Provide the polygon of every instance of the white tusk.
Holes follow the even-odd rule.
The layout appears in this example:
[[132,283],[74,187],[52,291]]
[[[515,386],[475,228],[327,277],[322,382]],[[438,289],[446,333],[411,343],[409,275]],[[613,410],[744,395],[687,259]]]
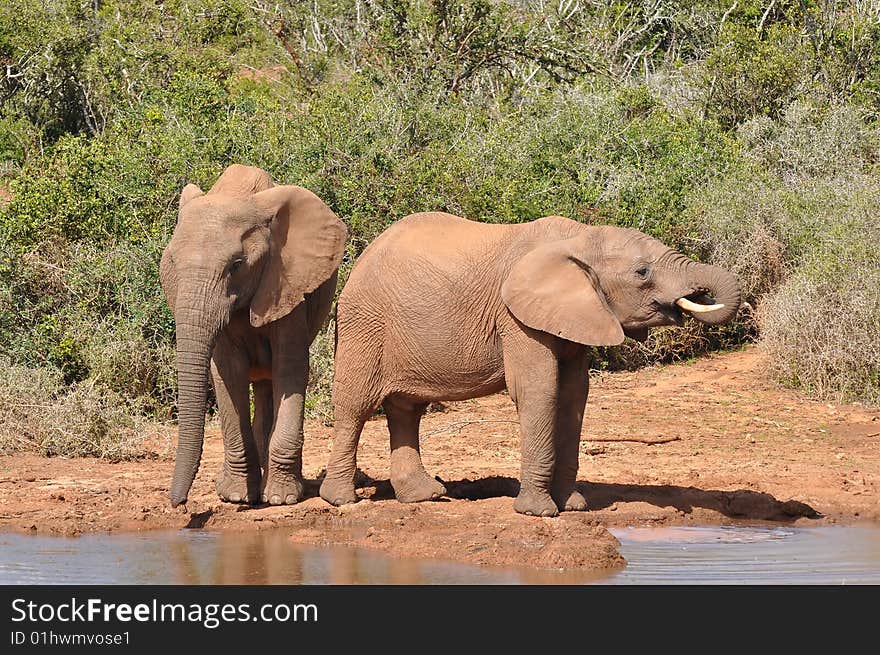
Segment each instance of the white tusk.
[[725,304],[720,304],[704,305],[692,302],[692,301],[683,297],[678,299],[675,303],[677,305],[682,309],[692,313],[703,313],[715,311],[724,308]]

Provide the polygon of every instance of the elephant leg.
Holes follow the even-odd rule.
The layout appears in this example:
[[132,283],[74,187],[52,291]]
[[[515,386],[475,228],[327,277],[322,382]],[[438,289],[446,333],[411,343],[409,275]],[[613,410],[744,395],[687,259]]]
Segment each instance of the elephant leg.
[[253,503],[258,501],[260,494],[261,475],[258,454],[251,426],[248,372],[249,365],[246,358],[233,347],[219,339],[211,365],[212,377],[217,398],[224,444],[224,462],[216,483],[216,489],[220,499],[231,502]]
[[306,351],[301,361],[290,363],[287,367],[286,380],[274,380],[274,407],[275,421],[269,441],[263,501],[275,505],[297,503],[303,496],[302,463],[304,406],[308,369],[308,356]]
[[303,430],[305,395],[308,378],[309,357],[304,307],[300,305],[290,315],[273,324],[272,345],[272,392],[274,421],[269,440],[266,470],[262,499],[273,505],[296,504],[303,496],[302,466]]
[[331,453],[326,469],[325,477],[320,488],[320,496],[329,503],[336,506],[356,502],[355,479],[357,468],[357,452],[360,436],[365,422],[375,411],[381,400],[376,389],[377,370],[379,363],[381,346],[377,341],[363,343],[359,340],[339,339],[335,359],[335,369],[333,391],[334,421],[334,435]]
[[340,412],[338,405],[334,410],[334,435],[330,460],[327,465],[324,479],[320,487],[320,496],[329,503],[336,506],[357,502],[355,490],[355,478],[357,467],[357,451],[360,437],[367,415],[355,412]]
[[556,461],[554,434],[556,419],[559,370],[557,359],[541,335],[523,326],[523,331],[505,339],[503,346],[506,384],[517,409],[521,436],[521,490],[514,503],[514,508],[517,512],[529,515],[549,517],[558,515],[558,508],[550,493]]
[[268,380],[261,380],[253,383],[253,403],[254,407],[253,430],[258,458],[263,474],[267,473],[269,440],[274,420],[274,408],[272,388],[272,382]]
[[559,396],[554,437],[556,453],[556,460],[551,488],[551,495],[560,511],[585,511],[587,507],[586,500],[576,488],[580,437],[582,429],[584,410],[589,388],[589,379],[586,358],[582,355],[560,363]]
[[391,446],[391,483],[398,501],[405,503],[418,502],[436,499],[446,493],[446,487],[426,473],[421,459],[419,447],[419,423],[428,404],[422,403],[413,403],[388,397],[383,404],[387,417]]

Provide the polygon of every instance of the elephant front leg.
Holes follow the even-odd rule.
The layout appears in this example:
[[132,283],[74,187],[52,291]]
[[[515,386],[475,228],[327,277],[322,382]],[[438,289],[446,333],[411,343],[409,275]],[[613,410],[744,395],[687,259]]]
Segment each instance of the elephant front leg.
[[303,429],[305,396],[308,376],[308,346],[305,342],[305,330],[283,341],[276,341],[273,345],[272,379],[275,421],[269,439],[264,488],[262,494],[263,501],[273,505],[292,504],[299,502],[303,496],[302,455],[304,439]]
[[584,356],[579,356],[560,364],[559,395],[556,422],[556,428],[554,434],[556,457],[551,494],[560,511],[585,511],[588,503],[576,488],[580,437],[582,429],[584,410],[589,388],[589,380],[587,364]]
[[262,497],[263,501],[273,505],[292,504],[299,502],[303,496],[302,455],[304,440],[303,425],[305,390],[305,383],[301,390],[276,399],[275,404],[276,419],[269,443],[265,481]]
[[216,483],[217,492],[221,500],[238,503],[256,503],[260,497],[261,474],[258,454],[251,427],[247,360],[219,344],[211,365],[211,371],[218,403],[224,447],[224,461]]
[[558,364],[552,353],[536,340],[523,341],[518,339],[512,346],[505,344],[505,375],[509,392],[516,405],[519,418],[521,438],[521,490],[514,503],[514,508],[517,512],[528,515],[550,517],[558,515],[559,510],[550,493],[556,459],[554,436],[558,386]]

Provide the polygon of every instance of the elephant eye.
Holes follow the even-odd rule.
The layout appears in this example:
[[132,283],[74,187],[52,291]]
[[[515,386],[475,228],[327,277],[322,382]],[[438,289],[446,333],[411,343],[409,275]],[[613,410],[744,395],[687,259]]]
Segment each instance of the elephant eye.
[[228,267],[228,270],[230,274],[235,272],[240,269],[244,262],[244,258],[240,258],[231,262]]
[[647,279],[650,273],[650,269],[646,266],[642,266],[635,271],[635,273],[639,278],[643,279]]

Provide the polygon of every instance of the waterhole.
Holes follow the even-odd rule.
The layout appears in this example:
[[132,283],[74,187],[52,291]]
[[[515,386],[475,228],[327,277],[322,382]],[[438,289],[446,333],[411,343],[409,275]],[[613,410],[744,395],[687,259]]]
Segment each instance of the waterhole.
[[831,526],[806,528],[725,526],[711,527],[612,528],[628,565],[622,570],[609,573],[589,574],[561,571],[491,568],[451,562],[393,558],[376,551],[343,547],[304,547],[291,543],[284,531],[237,533],[193,530],[163,531],[133,534],[91,534],[72,538],[0,534],[0,584],[781,584],[880,584],[880,528]]

